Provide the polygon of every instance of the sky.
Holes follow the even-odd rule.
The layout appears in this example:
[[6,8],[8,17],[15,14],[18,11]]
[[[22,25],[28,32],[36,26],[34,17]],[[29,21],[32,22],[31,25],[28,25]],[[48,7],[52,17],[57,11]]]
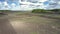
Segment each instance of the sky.
[[59,9],[60,7],[60,0],[0,0],[0,10],[26,10],[39,9]]

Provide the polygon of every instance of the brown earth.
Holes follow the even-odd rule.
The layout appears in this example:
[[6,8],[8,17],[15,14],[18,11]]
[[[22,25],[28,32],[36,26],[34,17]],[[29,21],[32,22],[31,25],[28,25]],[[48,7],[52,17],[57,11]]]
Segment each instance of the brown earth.
[[[57,25],[58,22],[60,24],[60,20],[48,18],[41,17],[30,14],[24,15],[26,14],[21,15],[17,15],[12,13],[10,14],[1,16],[0,19],[0,34],[60,34],[60,25],[58,25]],[[55,24],[55,23],[56,23],[56,24]]]

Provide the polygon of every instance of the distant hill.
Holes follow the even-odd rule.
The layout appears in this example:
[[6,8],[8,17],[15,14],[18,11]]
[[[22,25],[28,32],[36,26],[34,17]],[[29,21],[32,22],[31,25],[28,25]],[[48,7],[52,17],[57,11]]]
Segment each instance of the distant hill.
[[60,13],[60,9],[55,9],[49,10],[39,9],[36,9],[32,10],[32,13]]

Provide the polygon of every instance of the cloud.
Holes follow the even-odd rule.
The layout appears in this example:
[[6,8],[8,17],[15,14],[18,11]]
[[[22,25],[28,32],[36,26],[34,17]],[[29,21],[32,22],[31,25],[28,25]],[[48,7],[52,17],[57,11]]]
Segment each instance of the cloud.
[[38,2],[44,2],[49,0],[41,0]]
[[13,6],[15,6],[15,3],[10,4]]
[[[44,6],[43,3],[39,3],[39,2],[38,3],[32,3],[32,1],[34,1],[34,0],[31,0],[27,2],[25,1],[25,2],[21,2],[20,0],[19,2],[22,8],[25,8],[26,9],[26,8],[31,8],[31,9],[34,9],[34,8],[40,8]],[[35,0],[36,2],[37,0]],[[31,1],[31,2],[30,2]]]
[[46,9],[56,9],[60,8],[59,5],[60,7],[60,0],[50,0],[48,6],[47,5]]
[[60,1],[58,3],[60,6]]
[[5,0],[4,2],[0,2],[0,10],[10,10],[10,6],[9,5]]
[[2,4],[0,1],[0,6]]
[[38,8],[41,9],[49,9],[60,8],[59,5],[60,7],[60,0],[7,0],[3,2],[0,1],[0,9],[4,9],[7,10],[5,9],[14,10],[29,10]]
[[5,5],[5,6],[9,4],[5,1],[5,2],[2,3]]
[[[27,10],[29,9],[40,8],[44,6],[43,3],[39,3],[39,1],[42,1],[40,0],[23,0],[24,2],[21,1],[21,0],[17,1],[19,0],[15,0],[11,1],[13,0],[7,0],[3,2],[2,3],[3,6],[2,9],[8,9],[15,10],[13,9],[18,10],[18,8],[22,10],[22,9]],[[12,2],[11,4],[7,3],[9,2],[7,1]],[[45,0],[41,0],[43,1],[41,2],[47,1]],[[33,2],[37,2],[38,3],[31,3]],[[19,4],[20,5],[16,5],[16,3]],[[17,2],[18,2],[19,3],[17,3]],[[1,4],[1,3],[0,2],[0,4]]]

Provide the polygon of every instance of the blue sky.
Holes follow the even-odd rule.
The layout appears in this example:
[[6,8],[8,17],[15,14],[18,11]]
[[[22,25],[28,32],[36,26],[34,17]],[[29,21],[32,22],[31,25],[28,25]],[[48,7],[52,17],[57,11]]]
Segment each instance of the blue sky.
[[54,9],[58,8],[56,9],[60,8],[60,0],[0,0],[0,10],[27,10],[38,9],[38,8],[41,9]]

